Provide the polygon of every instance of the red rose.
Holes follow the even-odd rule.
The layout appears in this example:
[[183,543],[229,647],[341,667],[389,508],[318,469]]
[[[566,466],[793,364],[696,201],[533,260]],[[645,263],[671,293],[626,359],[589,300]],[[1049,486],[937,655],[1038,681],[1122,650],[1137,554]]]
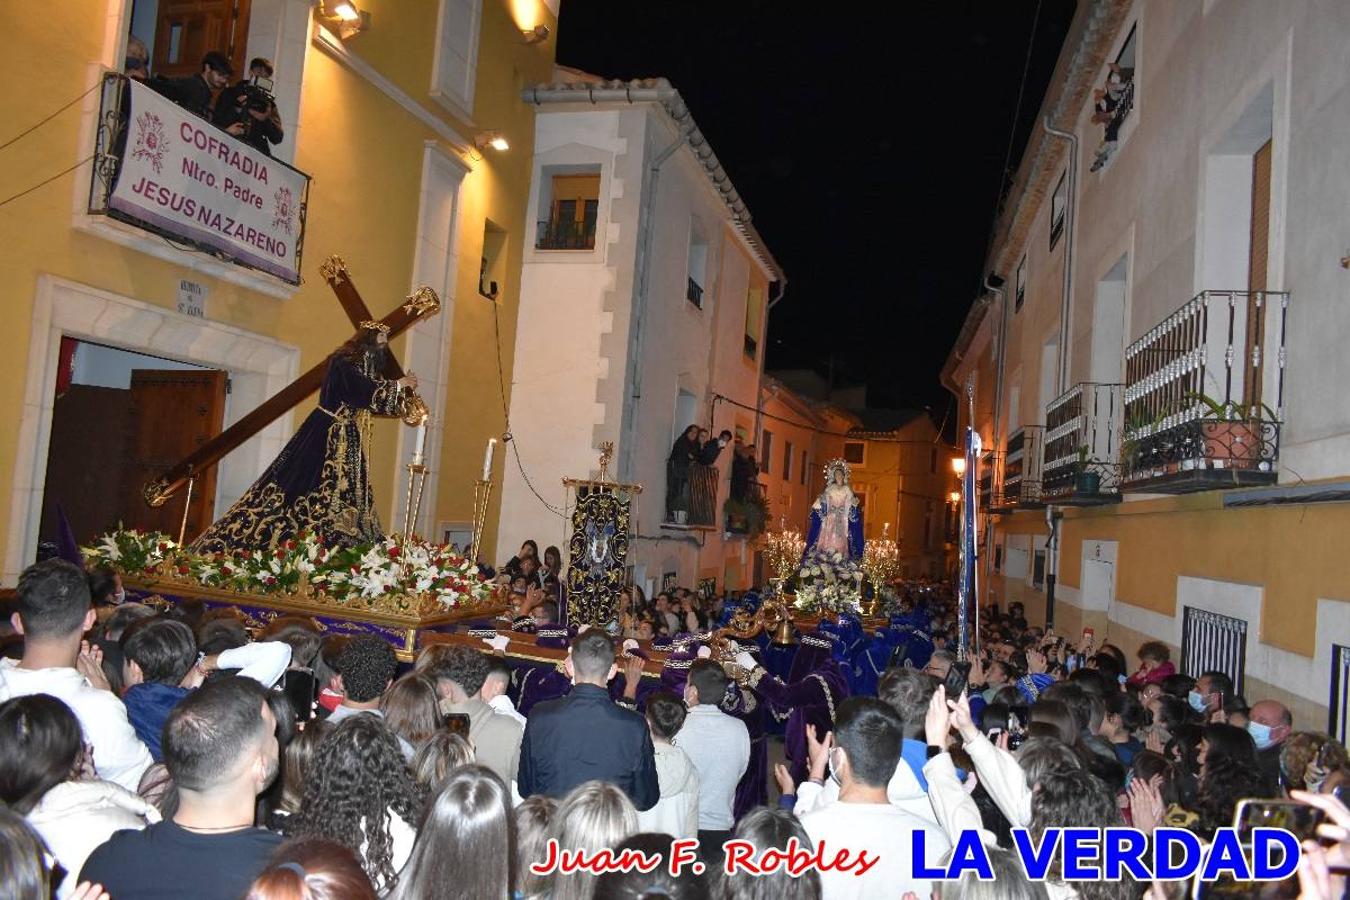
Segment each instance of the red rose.
[[180,565],[178,568],[178,573],[182,575],[187,575],[190,571],[189,567],[185,565]]
[[275,552],[275,556],[277,559],[281,559],[285,558],[286,554],[285,550],[281,549],[277,549]]
[[286,542],[286,548],[290,550],[294,550],[297,546],[296,541],[292,540]]
[[397,545],[389,548],[388,553],[389,558],[398,558],[400,554],[400,549]]
[[158,551],[163,552],[168,549],[168,544],[161,541],[158,545]]
[[224,577],[229,577],[233,575],[233,571],[227,566],[222,566],[221,571],[221,575]]
[[248,559],[251,558],[251,551],[246,549],[239,552],[239,556],[244,559]]

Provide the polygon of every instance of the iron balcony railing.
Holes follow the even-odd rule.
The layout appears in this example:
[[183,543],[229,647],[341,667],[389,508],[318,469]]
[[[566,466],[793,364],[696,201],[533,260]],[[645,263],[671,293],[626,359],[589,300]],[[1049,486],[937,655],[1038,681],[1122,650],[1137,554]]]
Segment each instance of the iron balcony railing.
[[1000,494],[1001,487],[1000,472],[1003,455],[1000,451],[987,451],[981,456],[977,482],[979,497],[980,508],[986,510],[995,505],[995,500]]
[[551,220],[539,222],[535,249],[544,250],[592,250],[595,244],[596,221]]
[[1038,504],[1041,500],[1042,448],[1044,429],[1040,426],[1025,426],[1011,432],[1005,445],[1005,455],[1003,461],[1002,494],[1002,506],[1022,506]]
[[1124,420],[1121,459],[1123,489],[1174,492],[1205,489],[1216,484],[1261,484],[1275,481],[1283,401],[1288,294],[1274,292],[1204,291],[1128,347],[1125,358]]
[[1047,406],[1041,495],[1048,500],[1073,497],[1116,496],[1119,491],[1119,470],[1118,449],[1123,416],[1123,385],[1087,382],[1075,385]]
[[687,278],[687,286],[686,295],[687,299],[695,305],[701,308],[704,291],[704,288],[691,278]]
[[717,498],[719,475],[717,467],[695,463],[681,464],[668,460],[667,481],[667,523],[700,528],[715,528],[717,524]]

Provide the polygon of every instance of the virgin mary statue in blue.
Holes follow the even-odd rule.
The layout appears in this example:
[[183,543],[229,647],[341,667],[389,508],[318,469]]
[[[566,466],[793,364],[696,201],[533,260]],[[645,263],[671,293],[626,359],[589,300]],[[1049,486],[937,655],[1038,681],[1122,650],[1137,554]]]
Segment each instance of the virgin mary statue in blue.
[[807,554],[820,553],[838,553],[848,559],[862,559],[864,548],[862,517],[858,499],[850,486],[850,468],[843,459],[834,459],[825,466],[826,486],[812,507],[810,523],[807,539]]

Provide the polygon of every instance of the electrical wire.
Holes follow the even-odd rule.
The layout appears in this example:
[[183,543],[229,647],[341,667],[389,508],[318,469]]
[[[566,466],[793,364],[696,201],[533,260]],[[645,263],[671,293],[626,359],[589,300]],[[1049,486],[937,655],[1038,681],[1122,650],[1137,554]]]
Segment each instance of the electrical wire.
[[0,208],[26,196],[72,172],[95,159],[93,154],[85,158],[33,186],[0,201]]
[[95,90],[102,86],[101,79],[88,89],[27,129],[14,136],[0,146],[0,152],[42,126],[86,97]]
[[988,244],[992,246],[1001,210],[1004,188],[1010,176],[1009,168],[1025,93],[1026,86],[1043,0],[1037,0],[1020,82],[1003,165],[1001,171],[994,204]]
[[503,409],[504,423],[503,441],[510,447],[523,480],[527,487],[540,503],[552,513],[565,520],[569,517],[566,505],[562,507],[555,506],[545,499],[535,487],[524,467],[518,448],[518,443],[510,428],[509,407],[505,392],[505,380],[502,356],[499,316],[499,302],[492,301],[493,313],[494,335],[498,373],[499,393]]
[[[765,412],[762,406],[753,407],[739,402],[714,392],[713,396],[716,401],[723,402],[747,411],[754,412],[763,418],[781,422],[810,431],[816,434],[827,436],[847,438],[864,439],[873,432],[860,431],[838,432],[820,428],[812,425]],[[934,440],[901,440],[887,441],[892,443],[928,445],[940,443],[941,430]]]

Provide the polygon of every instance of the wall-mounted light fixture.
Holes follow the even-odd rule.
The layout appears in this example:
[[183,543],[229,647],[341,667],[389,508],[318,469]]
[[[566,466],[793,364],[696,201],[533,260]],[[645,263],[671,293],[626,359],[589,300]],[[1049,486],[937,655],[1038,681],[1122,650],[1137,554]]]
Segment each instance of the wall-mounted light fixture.
[[342,40],[346,40],[370,28],[371,16],[369,12],[360,10],[351,0],[318,0],[318,15],[325,20],[324,24]]
[[952,460],[952,467],[955,474],[959,477],[964,475],[966,466],[966,462],[964,457],[954,457]]
[[480,151],[490,147],[492,149],[499,152],[503,152],[509,150],[509,143],[500,131],[485,131],[477,134],[474,140],[475,145]]
[[521,29],[525,44],[531,45],[544,42],[550,35],[550,30],[545,24],[540,24],[531,29]]

